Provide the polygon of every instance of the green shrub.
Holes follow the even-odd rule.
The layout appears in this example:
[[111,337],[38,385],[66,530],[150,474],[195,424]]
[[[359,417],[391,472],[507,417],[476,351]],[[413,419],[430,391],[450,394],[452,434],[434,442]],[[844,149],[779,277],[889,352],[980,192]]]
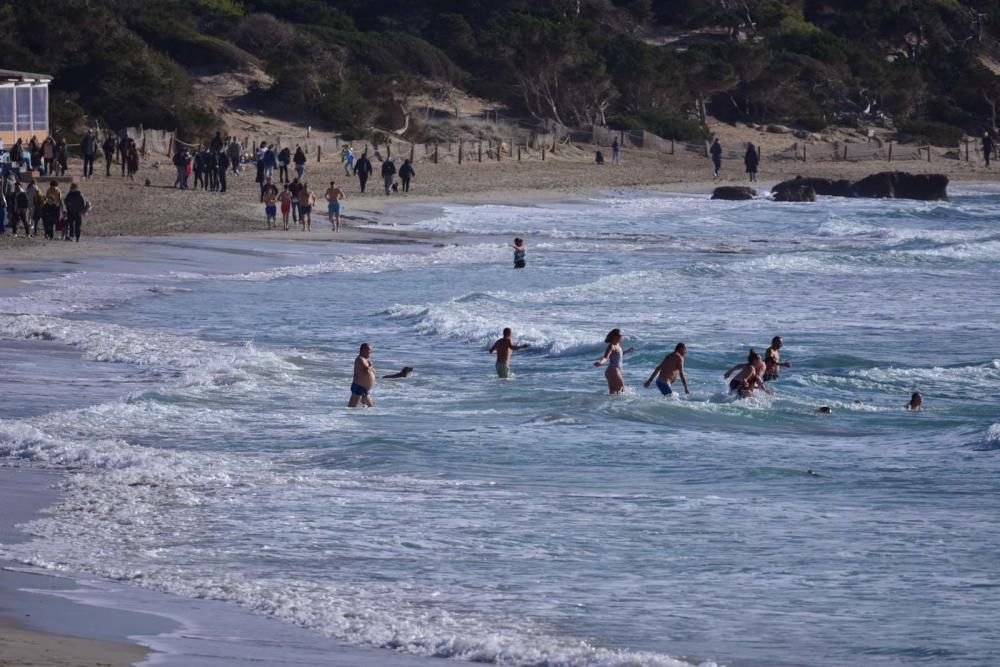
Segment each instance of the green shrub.
[[911,120],[900,123],[897,128],[897,134],[906,139],[919,142],[924,142],[938,146],[954,146],[959,143],[963,135],[963,129],[943,123],[928,121]]
[[615,117],[609,124],[612,129],[627,130],[645,130],[663,138],[694,142],[707,140],[710,136],[708,129],[695,120],[687,119],[675,113],[666,111],[648,111],[635,114],[628,114]]

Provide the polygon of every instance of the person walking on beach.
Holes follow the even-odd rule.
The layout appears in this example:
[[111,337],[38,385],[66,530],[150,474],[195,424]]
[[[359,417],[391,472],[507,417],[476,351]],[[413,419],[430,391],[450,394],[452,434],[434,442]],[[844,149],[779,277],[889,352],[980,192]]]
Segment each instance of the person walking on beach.
[[291,210],[292,194],[287,183],[277,197],[280,205],[280,210],[283,222],[283,231],[289,231],[289,215]]
[[655,377],[656,386],[664,397],[674,394],[671,384],[679,377],[683,384],[686,394],[690,393],[684,371],[684,359],[687,349],[683,342],[679,342],[675,347],[674,351],[665,356],[659,365],[655,368],[644,386],[648,389]]
[[269,179],[272,177],[274,168],[276,166],[277,158],[272,146],[264,143],[262,145],[262,151],[263,175],[265,179]]
[[304,178],[305,170],[305,166],[307,159],[305,154],[301,146],[297,145],[293,159],[297,176],[300,180]]
[[353,170],[355,158],[353,148],[349,145],[345,145],[342,150],[342,159],[344,164],[345,176],[350,176]]
[[226,151],[220,151],[215,154],[216,158],[217,179],[218,189],[219,192],[227,192],[227,175],[230,164]]
[[54,233],[64,207],[62,194],[58,186],[58,182],[54,180],[50,182],[50,188],[45,192],[42,210],[42,219],[44,227],[45,238],[49,240],[54,240]]
[[15,181],[15,190],[12,197],[13,203],[12,213],[13,217],[11,223],[14,236],[17,236],[17,227],[19,221],[22,225],[25,233],[25,239],[33,235],[30,228],[28,220],[28,212],[30,205],[29,197],[22,187],[20,181]]
[[88,129],[85,136],[81,139],[81,150],[83,157],[83,178],[90,179],[93,174],[94,163],[98,149],[98,143],[93,131]]
[[510,378],[510,360],[512,351],[530,348],[530,344],[514,344],[512,341],[512,331],[509,327],[503,329],[503,337],[497,340],[491,347],[488,352],[491,354],[496,353],[497,357],[496,364],[497,377],[505,379]]
[[718,138],[715,139],[710,149],[710,153],[714,168],[714,178],[717,179],[720,177],[722,156],[722,148]]
[[359,353],[354,362],[353,375],[351,387],[351,395],[347,407],[356,408],[360,403],[369,408],[374,407],[370,392],[376,384],[376,370],[371,360],[372,349],[370,343],[365,343],[360,346]]
[[139,168],[139,154],[136,145],[134,141],[130,141],[126,151],[126,166],[127,176],[130,180],[134,180],[134,177]]
[[102,149],[104,156],[106,168],[106,176],[111,177],[111,168],[113,161],[116,143],[113,135],[109,135],[102,144]]
[[275,187],[267,191],[264,195],[264,199],[265,211],[267,219],[267,228],[272,230],[272,224],[276,229],[277,223],[276,219],[277,215],[276,202],[277,204],[277,192]]
[[127,165],[126,162],[126,154],[130,140],[125,129],[121,129],[117,148],[121,169],[121,175],[123,178],[126,174]]
[[617,136],[613,141],[611,146],[612,152],[612,165],[620,165],[620,155],[621,147]]
[[26,189],[26,194],[29,200],[31,222],[32,226],[31,236],[34,237],[37,233],[38,222],[41,221],[44,205],[44,196],[37,185],[34,179],[31,179]]
[[234,136],[231,140],[226,150],[227,156],[234,175],[238,175],[242,156],[242,146],[238,140]]
[[513,243],[514,255],[514,269],[522,269],[526,267],[526,247],[523,240],[520,238],[515,238]]
[[67,233],[69,238],[74,238],[76,242],[79,242],[81,233],[82,219],[88,210],[90,205],[81,192],[77,183],[72,183],[64,201],[68,226]]
[[762,378],[764,382],[770,382],[778,379],[780,374],[780,367],[791,367],[790,362],[782,362],[780,358],[780,350],[783,345],[783,339],[779,336],[774,336],[769,347],[765,352],[764,358],[765,368]]
[[335,181],[331,180],[330,185],[325,194],[326,201],[328,202],[328,217],[333,231],[338,232],[340,227],[341,217],[341,206],[340,202],[346,197],[342,189],[336,186]]
[[177,176],[173,187],[185,190],[188,188],[187,179],[187,171],[189,160],[187,149],[182,147],[176,151],[172,161],[177,171]]
[[990,168],[991,164],[991,159],[995,148],[995,144],[993,139],[988,130],[984,135],[982,141],[982,150],[986,168]]
[[300,222],[304,231],[311,231],[311,214],[312,208],[315,202],[315,195],[314,191],[310,189],[308,183],[303,182],[299,195],[299,210]]
[[759,155],[756,149],[752,143],[749,143],[745,155],[744,160],[747,173],[751,182],[756,182],[759,163]]
[[737,394],[739,398],[746,398],[752,396],[756,388],[760,388],[769,393],[774,393],[764,385],[762,378],[764,370],[764,365],[758,353],[754,350],[750,349],[746,363],[738,364],[725,372],[724,379],[728,380],[733,373],[739,372],[729,383],[730,391]]
[[367,181],[373,172],[373,167],[366,153],[363,153],[357,162],[354,169],[354,173],[358,176],[361,193],[365,193]]
[[391,190],[396,172],[396,168],[392,158],[387,158],[382,165],[381,172],[384,182],[384,190],[386,195],[390,195]]
[[292,219],[293,223],[299,224],[299,197],[302,187],[298,177],[296,177],[288,187],[291,194],[291,205]]
[[410,190],[410,182],[415,176],[415,171],[409,159],[405,159],[403,164],[399,170],[399,174],[402,184],[402,191],[407,194]]
[[620,329],[616,328],[608,333],[605,339],[607,346],[606,350],[602,358],[594,362],[594,367],[599,367],[605,364],[609,365],[604,374],[608,385],[609,394],[613,395],[622,393],[625,387],[621,369],[623,357],[633,352],[635,348],[631,347],[623,351],[621,347],[622,335]]
[[286,146],[278,153],[277,158],[279,169],[279,183],[286,184],[290,181],[288,168],[292,157],[290,149]]

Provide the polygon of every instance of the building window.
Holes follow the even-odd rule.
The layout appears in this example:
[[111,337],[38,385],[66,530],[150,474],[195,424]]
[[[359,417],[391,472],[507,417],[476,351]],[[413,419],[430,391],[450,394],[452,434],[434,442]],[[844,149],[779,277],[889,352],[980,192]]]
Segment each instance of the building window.
[[0,87],[0,132],[13,132],[14,128],[14,87]]
[[31,86],[20,86],[16,88],[16,123],[17,131],[27,133],[31,131]]
[[45,86],[36,86],[32,88],[32,126],[34,131],[48,132],[48,88]]

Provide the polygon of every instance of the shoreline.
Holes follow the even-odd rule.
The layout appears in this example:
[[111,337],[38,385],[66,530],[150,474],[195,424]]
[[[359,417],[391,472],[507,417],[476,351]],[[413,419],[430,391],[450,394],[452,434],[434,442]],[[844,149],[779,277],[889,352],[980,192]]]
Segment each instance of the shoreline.
[[[148,648],[129,638],[136,634],[156,633],[165,630],[163,620],[143,615],[106,610],[95,613],[94,608],[76,603],[56,595],[37,592],[43,590],[70,590],[80,586],[77,582],[54,574],[29,571],[8,560],[0,560],[0,663],[28,667],[77,667],[92,666],[124,667],[145,661],[152,654]],[[0,544],[23,542],[29,538],[15,527],[37,516],[43,509],[55,503],[58,493],[51,488],[61,475],[57,473],[0,467],[0,503],[5,509],[0,525]]]

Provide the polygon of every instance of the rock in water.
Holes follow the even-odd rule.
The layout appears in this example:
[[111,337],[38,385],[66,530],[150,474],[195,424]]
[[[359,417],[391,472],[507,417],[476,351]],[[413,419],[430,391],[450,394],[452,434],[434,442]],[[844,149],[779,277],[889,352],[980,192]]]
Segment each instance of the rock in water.
[[947,188],[949,180],[947,176],[939,174],[912,174],[904,172],[881,172],[867,177],[855,183],[851,189],[851,196],[873,198],[901,198],[930,201],[941,200],[948,201]]
[[845,197],[850,196],[851,182],[847,180],[835,180],[823,178],[804,178],[799,176],[794,179],[779,183],[772,188],[772,192],[775,196],[775,199],[781,201],[791,201],[787,200],[778,199],[778,193],[784,190],[806,186],[811,187],[816,195],[827,196],[840,196]]
[[713,192],[711,199],[728,200],[749,200],[754,198],[757,194],[756,190],[745,186],[722,186],[716,188]]
[[786,188],[774,192],[773,200],[781,202],[816,202],[816,192],[813,187],[806,185],[797,186]]

